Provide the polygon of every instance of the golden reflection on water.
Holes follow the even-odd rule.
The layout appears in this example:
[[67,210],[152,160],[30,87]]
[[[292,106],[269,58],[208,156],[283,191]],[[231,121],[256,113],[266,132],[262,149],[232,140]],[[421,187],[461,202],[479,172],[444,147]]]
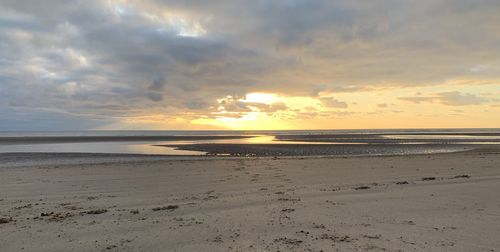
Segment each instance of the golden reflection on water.
[[[133,154],[168,155],[203,155],[207,152],[198,151],[178,150],[176,145],[197,144],[287,144],[347,144],[351,145],[356,144],[366,144],[368,143],[317,142],[285,141],[278,140],[272,135],[258,135],[253,137],[232,139],[206,140],[184,141],[156,141],[126,142],[92,142],[40,144],[28,144],[0,145],[0,153],[13,152],[45,152],[68,153],[110,153]],[[458,142],[455,144],[499,144],[496,142],[466,142],[462,143]],[[424,145],[430,143],[422,142],[407,142],[400,145],[411,144],[419,144]]]
[[207,153],[199,151],[180,150],[174,147],[164,146],[159,146],[155,144],[151,143],[146,143],[148,144],[129,144],[124,147],[127,149],[127,153],[147,154],[154,155],[166,155],[164,154],[173,155],[203,155]]
[[258,136],[250,138],[248,138],[240,139],[244,142],[242,143],[251,144],[264,144],[277,143],[273,140],[275,140],[275,137],[270,135],[261,135],[263,136]]

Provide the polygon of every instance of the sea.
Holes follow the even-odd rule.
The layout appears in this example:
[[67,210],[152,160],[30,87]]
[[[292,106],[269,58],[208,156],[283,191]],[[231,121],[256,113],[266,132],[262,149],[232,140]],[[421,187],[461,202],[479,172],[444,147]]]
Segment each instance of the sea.
[[[113,131],[10,131],[0,132],[0,154],[11,153],[87,153],[163,155],[190,156],[206,155],[207,151],[181,149],[175,146],[202,144],[283,144],[318,145],[342,145],[338,148],[347,148],[352,145],[372,146],[377,145],[391,146],[390,150],[395,153],[406,153],[403,151],[393,151],[400,146],[402,150],[408,145],[419,145],[418,150],[424,153],[457,151],[464,146],[476,147],[483,145],[495,145],[500,144],[500,128],[495,128],[481,129],[386,129],[344,130],[277,130],[243,131],[224,130],[218,131],[153,131],[149,130]],[[246,136],[246,138],[222,139],[196,139],[196,136]],[[191,136],[190,140],[164,140],[171,136]],[[28,141],[12,141],[21,139],[25,140],[43,138],[47,141],[32,142]],[[65,142],[51,141],[53,138],[67,138]],[[128,138],[117,141],[118,137],[138,137],[136,141]],[[84,141],[78,140],[87,137],[93,137],[93,141]],[[145,141],[139,137],[149,137]],[[162,140],[154,140],[155,136]],[[434,147],[426,149],[426,145]],[[106,137],[115,137],[110,140]],[[435,148],[437,144],[441,148]]]

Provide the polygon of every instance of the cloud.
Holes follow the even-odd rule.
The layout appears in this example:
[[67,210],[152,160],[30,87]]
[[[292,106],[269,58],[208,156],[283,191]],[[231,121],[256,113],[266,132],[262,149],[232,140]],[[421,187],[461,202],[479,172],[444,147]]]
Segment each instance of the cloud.
[[438,102],[444,104],[444,105],[455,106],[477,105],[482,104],[488,102],[488,99],[482,97],[474,94],[467,93],[463,94],[457,91],[453,91],[451,92],[444,92],[438,93],[433,96],[425,96],[403,97],[399,97],[398,99],[418,104],[425,102]]
[[165,78],[162,76],[156,76],[152,79],[151,83],[148,88],[149,90],[158,91],[162,91],[165,86],[166,82]]
[[[0,108],[0,118],[2,118],[2,123],[0,123],[0,131],[6,131],[13,130],[20,131],[27,130],[52,131],[72,129],[75,130],[85,130],[91,128],[96,128],[113,123],[116,119],[111,118],[95,117],[82,114],[76,115],[58,111],[53,111],[41,109],[9,108],[8,109]],[[36,124],[36,128],[32,127]]]
[[164,98],[163,97],[161,94],[152,92],[149,92],[147,95],[150,100],[155,101],[160,101]]
[[283,102],[276,102],[271,104],[255,103],[246,103],[244,104],[248,107],[255,108],[260,112],[272,113],[280,111],[283,111],[288,109],[288,106]]
[[323,97],[325,98],[320,98],[321,103],[327,107],[336,108],[347,108],[348,106],[349,105],[345,102],[334,99],[336,98],[330,97]]
[[439,93],[440,99],[441,103],[452,106],[477,105],[487,102],[488,100],[484,98],[474,94],[463,94],[459,92],[455,91],[456,92],[447,92]]
[[260,112],[265,113],[272,114],[276,112],[283,111],[289,109],[285,102],[271,102],[267,103],[252,101],[248,101],[248,96],[244,99],[236,97],[228,96],[218,100],[218,104],[217,111],[226,113],[226,112],[234,114],[243,114],[241,115],[247,114],[251,112]]
[[418,96],[415,96],[411,97],[398,97],[399,100],[401,100],[418,104],[425,102],[434,102],[439,97],[432,97]]
[[[21,107],[34,112],[41,108],[77,116],[84,112],[89,118],[132,116],[149,113],[209,115],[219,106],[217,99],[225,96],[242,97],[251,92],[266,92],[289,96],[322,97],[340,93],[355,93],[391,88],[430,86],[445,83],[495,83],[500,80],[499,43],[498,32],[500,2],[488,0],[391,1],[385,0],[373,2],[345,0],[334,1],[324,0],[311,1],[293,0],[261,1],[227,0],[213,1],[186,0],[74,1],[46,0],[42,6],[37,0],[2,0],[0,6],[0,105],[12,109]],[[438,102],[448,105],[470,105],[484,102],[481,98],[462,93],[444,93],[429,97],[404,97],[400,99],[415,102]],[[259,105],[253,107],[270,113],[285,110],[286,105]],[[348,108],[348,103],[333,99],[321,101],[331,108]],[[250,110],[249,105],[233,104],[234,111]],[[110,106],[95,107],[96,103]],[[76,127],[68,121],[68,127]]]

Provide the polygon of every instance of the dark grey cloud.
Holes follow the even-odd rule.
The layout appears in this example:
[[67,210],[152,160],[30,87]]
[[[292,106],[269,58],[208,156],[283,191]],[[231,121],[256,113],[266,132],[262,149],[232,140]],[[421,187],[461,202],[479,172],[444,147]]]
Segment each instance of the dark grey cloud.
[[150,100],[155,101],[161,101],[163,98],[162,94],[153,92],[149,92],[147,95]]
[[60,130],[61,131],[70,129],[75,130],[83,130],[95,128],[108,125],[114,122],[115,119],[91,116],[87,116],[84,114],[72,114],[64,112],[30,108],[0,108],[0,116],[1,120],[0,127],[0,131],[19,130],[17,131],[25,130],[54,131]]
[[166,80],[164,76],[154,76],[152,80],[150,86],[149,84],[149,89],[155,91],[162,91],[165,86],[166,82]]

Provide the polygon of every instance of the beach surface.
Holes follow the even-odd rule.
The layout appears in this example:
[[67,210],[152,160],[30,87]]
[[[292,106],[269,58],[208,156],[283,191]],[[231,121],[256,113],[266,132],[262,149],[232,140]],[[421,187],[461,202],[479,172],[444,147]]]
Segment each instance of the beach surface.
[[11,161],[0,167],[0,251],[500,251],[500,152],[496,150],[476,151],[427,155],[349,157],[247,157],[153,158],[134,156],[127,159],[116,158],[94,163],[91,154],[60,156],[65,162],[57,162],[57,155],[38,155],[34,162],[14,166],[16,158],[26,160],[30,155],[10,154],[3,158]]

